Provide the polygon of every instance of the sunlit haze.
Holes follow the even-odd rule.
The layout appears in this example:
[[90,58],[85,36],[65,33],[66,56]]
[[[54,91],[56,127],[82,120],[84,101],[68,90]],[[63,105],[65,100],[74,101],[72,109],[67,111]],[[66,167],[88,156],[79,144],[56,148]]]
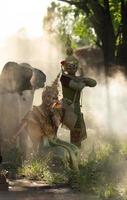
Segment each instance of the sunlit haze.
[[[1,28],[0,35],[0,72],[3,67],[5,63],[9,61],[22,62],[27,62],[32,65],[36,66],[41,69],[46,71],[48,67],[46,66],[51,66],[57,55],[56,54],[61,55],[56,46],[53,46],[49,41],[47,35],[43,33],[43,19],[47,12],[47,8],[50,4],[52,0],[0,0],[0,24]],[[53,62],[50,58],[50,64],[48,58],[51,57],[52,54]],[[56,53],[56,48],[57,48],[57,52]],[[56,66],[56,63],[53,65]]]
[[[0,39],[0,72],[4,66],[6,62],[13,61],[19,63],[25,62],[30,64],[32,66],[41,69],[44,73],[48,74],[47,83],[51,81],[56,76],[57,70],[60,70],[59,64],[62,58],[58,45],[52,44],[52,41],[49,40],[47,33],[44,34],[43,29],[43,19],[47,12],[47,8],[53,0],[0,0]],[[38,96],[37,99],[38,102]]]
[[42,33],[42,19],[44,15],[45,13],[46,15],[46,9],[49,4],[52,1],[50,0],[0,0],[0,25],[1,29],[0,34],[0,40],[1,42],[12,34],[13,34],[19,30],[21,28],[25,28],[29,37],[40,36]]
[[[47,78],[46,85],[50,84],[54,80],[61,69],[60,62],[66,57],[61,50],[61,46],[60,42],[53,43],[53,36],[49,37],[47,33],[43,32],[43,18],[46,13],[47,8],[50,4],[51,0],[0,0],[0,29],[1,27],[0,36],[0,72],[6,62],[13,61],[19,63],[29,63],[33,67],[35,67],[41,70],[46,74]],[[91,89],[87,88],[84,89],[83,98],[83,105],[82,110],[85,112],[87,128],[91,127],[91,124],[95,123],[97,130],[93,129],[98,132],[98,130],[103,133],[105,129],[108,133],[113,132],[120,134],[126,134],[126,124],[127,120],[126,117],[127,99],[127,95],[126,91],[127,83],[122,74],[118,73],[117,72],[117,76],[109,80],[109,86],[107,87],[103,82],[106,76],[102,77],[102,82],[100,80],[100,75],[98,76],[94,73],[90,74],[89,70],[88,76],[95,78],[98,82],[97,87]],[[34,104],[39,105],[41,102],[41,96],[42,90],[37,90],[34,99]],[[113,131],[109,130],[109,123],[110,125]],[[122,115],[118,115],[118,113],[122,112]],[[85,64],[85,57],[84,62]]]

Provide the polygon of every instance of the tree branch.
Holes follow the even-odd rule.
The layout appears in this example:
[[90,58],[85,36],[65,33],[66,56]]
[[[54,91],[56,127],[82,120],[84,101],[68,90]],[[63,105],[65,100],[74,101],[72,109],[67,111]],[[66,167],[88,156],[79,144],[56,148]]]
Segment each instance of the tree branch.
[[76,2],[72,0],[73,1],[65,0],[57,0],[59,1],[67,3],[71,5],[79,6],[80,4],[80,2]]
[[[88,0],[88,3],[93,12],[97,17],[98,15],[98,18],[102,17],[105,11],[103,6],[101,6],[101,4],[97,1],[99,0],[94,1],[96,0]],[[99,20],[100,20],[100,19],[99,18]]]
[[88,16],[90,12],[90,10],[87,5],[88,4],[83,2],[85,1],[81,0],[80,2],[76,2],[72,0],[71,1],[67,0],[57,0],[59,1],[67,3],[71,5],[74,5],[78,8],[84,11],[86,14]]

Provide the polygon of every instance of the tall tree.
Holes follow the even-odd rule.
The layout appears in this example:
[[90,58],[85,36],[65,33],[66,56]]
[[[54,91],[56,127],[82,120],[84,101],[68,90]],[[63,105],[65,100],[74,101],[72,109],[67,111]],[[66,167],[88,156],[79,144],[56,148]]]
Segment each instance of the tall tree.
[[[88,33],[87,37],[92,39],[91,43],[92,42],[96,40],[96,45],[98,45],[102,50],[104,56],[104,60],[106,67],[107,65],[107,70],[110,65],[115,63],[125,65],[127,68],[127,58],[126,54],[127,50],[127,0],[114,0],[57,0],[60,2],[64,2],[71,6],[70,8],[69,6],[70,11],[66,12],[62,12],[64,11],[61,6],[61,10],[59,9],[60,14],[61,12],[66,13],[66,16],[68,20],[69,18],[69,12],[70,12],[70,16],[72,17],[72,10],[73,8],[74,18],[74,23],[70,24],[73,26],[73,32],[71,33],[77,34],[80,38],[84,39],[86,38],[82,36],[85,35],[87,31]],[[61,27],[64,27],[64,32],[66,29],[66,24],[63,24],[65,25]],[[85,29],[87,25],[87,30],[84,29],[85,26]],[[66,19],[62,20],[66,22]],[[91,41],[88,39],[89,43]],[[60,4],[59,7],[60,8]]]

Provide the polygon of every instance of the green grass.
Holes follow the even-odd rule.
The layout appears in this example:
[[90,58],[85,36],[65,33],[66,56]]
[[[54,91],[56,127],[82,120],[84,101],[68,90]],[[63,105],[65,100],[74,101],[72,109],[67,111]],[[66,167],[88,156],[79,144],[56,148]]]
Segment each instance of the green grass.
[[[72,170],[65,169],[62,167],[62,163],[56,163],[55,167],[50,156],[45,159],[44,157],[36,157],[30,160],[26,161],[22,163],[22,155],[18,149],[15,151],[11,150],[6,157],[9,161],[9,159],[13,160],[13,165],[11,168],[6,170],[12,170],[17,174],[26,178],[36,180],[40,180],[44,182],[49,184],[68,183],[74,188],[86,193],[95,194],[98,196],[98,200],[106,200],[110,199],[115,200],[127,200],[127,169],[126,171],[127,163],[127,145],[126,141],[120,141],[116,139],[112,139],[106,140],[108,139],[103,138],[103,140],[98,141],[94,147],[94,148],[90,147],[92,151],[84,151],[80,153],[83,155],[80,161],[80,173],[78,174]],[[56,169],[57,165],[59,170],[58,172]]]
[[67,176],[68,171],[66,170],[64,170],[61,174],[61,171],[56,172],[56,166],[54,171],[50,164],[49,166],[50,157],[46,158],[46,159],[42,157],[36,157],[31,160],[24,162],[23,166],[20,168],[19,169],[19,174],[28,178],[29,179],[35,180],[39,180],[44,182],[48,184],[54,184],[63,183],[67,183],[68,181],[68,176]]
[[4,170],[9,172],[10,176],[15,176],[18,172],[19,167],[23,166],[22,165],[23,156],[21,150],[20,152],[19,148],[15,147],[14,148],[10,148],[6,149],[6,152],[5,150],[3,155],[2,155],[4,159],[4,161],[2,165],[0,166],[0,170]]
[[87,156],[87,158],[82,159],[80,165],[80,181],[81,191],[85,191],[87,193],[93,193],[97,195],[99,199],[112,199],[116,200],[119,199],[124,200],[122,199],[127,199],[125,185],[122,179],[125,177],[127,178],[127,173],[126,169],[127,163],[126,157],[127,159],[127,147],[126,142],[119,142],[117,139],[99,143],[99,146],[91,151]]

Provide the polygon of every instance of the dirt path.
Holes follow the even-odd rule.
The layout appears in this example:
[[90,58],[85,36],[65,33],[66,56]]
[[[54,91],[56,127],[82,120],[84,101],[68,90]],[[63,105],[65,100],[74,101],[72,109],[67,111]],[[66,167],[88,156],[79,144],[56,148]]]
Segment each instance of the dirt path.
[[78,194],[68,191],[68,193],[66,190],[62,189],[56,189],[56,190],[36,191],[28,191],[12,192],[1,192],[0,195],[0,200],[96,200],[98,199],[93,196],[81,194],[80,193]]
[[73,190],[66,186],[60,187],[61,186],[55,187],[57,186],[51,187],[38,182],[33,182],[25,180],[22,182],[18,180],[19,181],[13,181],[9,182],[10,184],[9,191],[5,192],[1,192],[0,190],[0,200],[99,200],[94,196],[93,196],[82,194],[79,192],[74,192]]

